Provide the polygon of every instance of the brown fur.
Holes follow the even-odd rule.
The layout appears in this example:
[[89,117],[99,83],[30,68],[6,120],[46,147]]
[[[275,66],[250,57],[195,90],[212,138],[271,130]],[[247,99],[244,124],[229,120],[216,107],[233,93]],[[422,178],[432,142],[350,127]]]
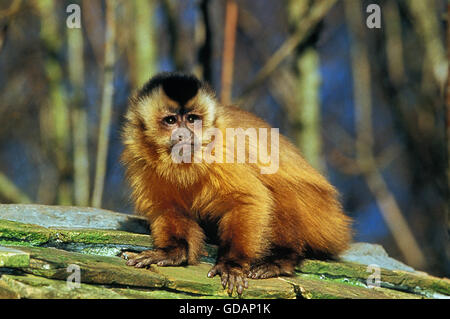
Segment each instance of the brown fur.
[[[176,164],[171,160],[167,147],[167,141],[171,136],[160,127],[160,122],[168,107],[177,108],[177,103],[166,96],[161,88],[145,98],[132,98],[123,131],[125,148],[122,157],[132,189],[137,211],[149,219],[155,245],[162,251],[170,251],[177,256],[162,264],[196,263],[202,250],[205,236],[199,224],[200,220],[217,224],[220,243],[218,262],[220,267],[213,268],[212,275],[219,274],[227,273],[226,266],[233,269],[227,272],[231,275],[239,268],[251,278],[263,278],[284,274],[291,274],[296,263],[308,253],[332,257],[346,249],[351,239],[350,218],[343,213],[337,198],[337,192],[322,176],[305,161],[298,151],[287,139],[280,135],[279,168],[275,174],[260,174],[260,164],[209,163]],[[255,116],[236,107],[220,105],[208,91],[202,90],[186,104],[202,117],[204,127],[218,127],[226,137],[225,128],[271,128],[268,124]],[[161,260],[154,256],[149,259],[142,257],[129,264],[141,266]],[[239,287],[245,285],[238,273],[235,281],[228,285]],[[224,140],[224,150],[228,142]]]

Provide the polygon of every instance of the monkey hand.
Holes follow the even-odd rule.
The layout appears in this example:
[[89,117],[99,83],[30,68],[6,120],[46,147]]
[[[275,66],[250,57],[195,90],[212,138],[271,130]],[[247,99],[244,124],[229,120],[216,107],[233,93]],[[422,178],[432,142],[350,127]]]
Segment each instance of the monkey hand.
[[228,287],[228,294],[231,296],[235,287],[238,295],[242,295],[244,288],[248,288],[248,282],[245,269],[242,266],[235,263],[229,263],[221,261],[217,263],[214,267],[212,267],[208,273],[208,277],[211,278],[219,274],[221,277],[221,282],[224,289]]
[[147,250],[142,252],[138,254],[131,254],[127,253],[122,255],[129,256],[128,260],[126,264],[129,266],[133,266],[137,268],[147,267],[152,264],[156,264],[159,266],[175,266],[183,264],[187,261],[186,253],[184,249],[180,248],[173,248],[169,250],[165,249]]

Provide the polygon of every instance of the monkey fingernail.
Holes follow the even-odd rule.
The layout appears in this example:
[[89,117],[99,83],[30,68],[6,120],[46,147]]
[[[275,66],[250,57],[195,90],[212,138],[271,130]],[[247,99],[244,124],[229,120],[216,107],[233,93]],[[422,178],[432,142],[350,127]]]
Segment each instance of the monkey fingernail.
[[228,288],[228,294],[231,296],[233,292],[234,286],[232,283],[229,283]]

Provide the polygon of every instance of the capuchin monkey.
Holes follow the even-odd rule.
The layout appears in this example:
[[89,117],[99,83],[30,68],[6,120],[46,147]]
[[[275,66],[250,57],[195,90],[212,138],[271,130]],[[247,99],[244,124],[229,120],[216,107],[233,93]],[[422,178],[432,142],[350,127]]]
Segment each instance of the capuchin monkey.
[[337,198],[339,194],[331,184],[305,161],[293,144],[258,117],[236,107],[221,105],[208,85],[191,75],[176,73],[160,73],[152,78],[131,98],[122,134],[125,147],[121,159],[125,166],[137,212],[147,218],[150,224],[155,249],[141,252],[128,259],[127,265],[140,268],[155,264],[159,266],[175,266],[197,263],[203,251],[206,230],[213,231],[208,236],[217,238],[219,247],[216,263],[208,273],[208,277],[220,275],[223,288],[231,295],[235,289],[239,296],[248,285],[248,278],[257,279],[294,274],[294,267],[305,257],[334,258],[347,247],[351,239],[351,219],[344,214]]

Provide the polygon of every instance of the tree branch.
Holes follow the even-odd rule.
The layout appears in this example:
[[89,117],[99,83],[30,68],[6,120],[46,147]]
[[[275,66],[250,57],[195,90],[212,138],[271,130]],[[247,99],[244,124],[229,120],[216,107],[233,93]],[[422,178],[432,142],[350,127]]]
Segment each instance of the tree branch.
[[92,207],[100,207],[101,205],[106,172],[110,125],[111,119],[111,115],[113,103],[114,85],[113,81],[114,77],[115,52],[114,48],[116,31],[115,16],[116,0],[112,0],[107,2],[106,3],[106,18],[104,64],[104,68],[103,91],[101,109],[99,133],[97,152],[96,171],[92,203]]
[[14,203],[31,203],[31,202],[30,198],[19,189],[4,173],[0,172],[0,196]]
[[269,59],[257,74],[251,83],[244,88],[240,97],[237,101],[237,104],[240,104],[246,100],[258,86],[260,86],[276,69],[281,63],[286,58],[301,44],[301,42],[307,38],[315,28],[323,19],[336,2],[336,0],[324,0],[320,1],[315,1],[308,15],[307,15],[300,21],[301,25],[294,34],[289,37],[282,45]]

